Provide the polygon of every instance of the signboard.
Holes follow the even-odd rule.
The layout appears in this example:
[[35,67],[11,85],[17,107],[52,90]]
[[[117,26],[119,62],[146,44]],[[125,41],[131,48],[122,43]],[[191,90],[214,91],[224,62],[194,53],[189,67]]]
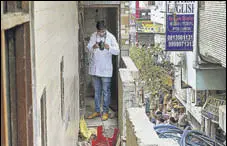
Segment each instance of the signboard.
[[166,51],[193,51],[193,48],[196,43],[196,38],[195,40],[196,35],[196,31],[197,13],[197,1],[167,1],[166,6]]
[[219,118],[219,106],[224,105],[226,105],[226,100],[218,99],[214,97],[209,97],[211,98],[208,98],[202,110],[202,115],[208,118],[214,120],[212,121],[218,122]]
[[150,33],[164,33],[163,25],[159,24],[155,24],[151,21],[137,21],[136,25],[137,29],[137,32]]
[[151,19],[151,15],[150,17],[151,10],[149,9],[142,9],[139,11],[140,15],[139,19],[142,20],[150,20]]

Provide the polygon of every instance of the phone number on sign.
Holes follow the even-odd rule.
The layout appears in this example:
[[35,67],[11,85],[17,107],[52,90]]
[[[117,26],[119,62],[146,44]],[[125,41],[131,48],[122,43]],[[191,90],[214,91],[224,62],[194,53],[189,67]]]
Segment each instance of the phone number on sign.
[[168,42],[168,46],[171,47],[192,47],[193,45],[193,43],[191,42]]

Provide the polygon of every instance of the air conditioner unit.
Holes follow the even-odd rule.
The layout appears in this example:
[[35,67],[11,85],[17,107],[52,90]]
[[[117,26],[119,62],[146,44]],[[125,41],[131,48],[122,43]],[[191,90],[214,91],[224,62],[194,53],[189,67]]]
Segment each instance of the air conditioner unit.
[[219,106],[219,127],[223,129],[222,130],[226,133],[226,105],[221,105],[223,106]]

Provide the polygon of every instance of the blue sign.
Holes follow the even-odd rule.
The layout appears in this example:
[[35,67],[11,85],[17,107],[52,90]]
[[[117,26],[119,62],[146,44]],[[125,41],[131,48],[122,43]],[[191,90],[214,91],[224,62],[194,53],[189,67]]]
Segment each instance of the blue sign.
[[166,26],[166,51],[193,51],[194,42],[194,31],[195,17],[194,13],[195,13],[197,9],[195,3],[195,1],[167,1]]

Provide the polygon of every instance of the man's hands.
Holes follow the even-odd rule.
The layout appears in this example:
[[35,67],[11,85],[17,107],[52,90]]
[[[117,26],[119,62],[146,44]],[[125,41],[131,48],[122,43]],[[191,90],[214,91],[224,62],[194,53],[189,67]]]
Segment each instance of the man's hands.
[[108,51],[109,49],[109,45],[107,44],[105,44],[105,47]]
[[97,43],[93,45],[93,49],[99,48],[99,45]]
[[[93,45],[93,49],[99,48],[99,45],[97,43]],[[109,46],[110,45],[106,44],[104,45],[105,49],[109,50]]]

